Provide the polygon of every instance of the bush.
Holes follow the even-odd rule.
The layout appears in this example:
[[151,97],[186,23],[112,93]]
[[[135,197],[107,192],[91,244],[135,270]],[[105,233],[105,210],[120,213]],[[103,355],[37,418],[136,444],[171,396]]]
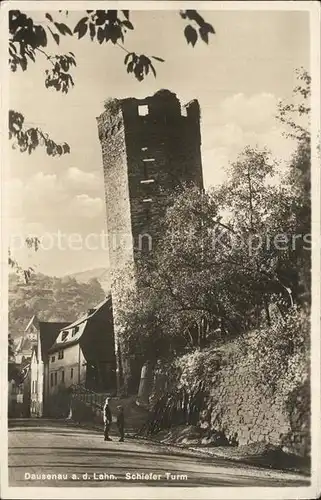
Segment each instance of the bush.
[[290,311],[283,320],[275,321],[271,326],[260,329],[257,333],[251,340],[252,345],[251,348],[254,363],[254,367],[257,374],[258,381],[269,386],[274,391],[282,392],[284,395],[289,393],[299,384],[303,383],[308,379],[309,375],[310,339],[310,317],[308,309],[295,309]]

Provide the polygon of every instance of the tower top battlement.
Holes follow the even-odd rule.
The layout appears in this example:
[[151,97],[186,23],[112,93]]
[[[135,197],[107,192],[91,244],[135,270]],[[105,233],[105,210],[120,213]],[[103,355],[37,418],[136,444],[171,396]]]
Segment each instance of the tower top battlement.
[[161,89],[152,95],[144,98],[138,98],[130,97],[119,99],[109,99],[105,101],[105,110],[97,119],[98,127],[111,125],[112,126],[121,119],[125,120],[129,123],[142,117],[145,120],[149,120],[153,122],[158,121],[171,121],[175,122],[183,118],[189,118],[193,120],[199,121],[200,117],[200,109],[198,101],[195,99],[182,106],[176,94],[167,89]]

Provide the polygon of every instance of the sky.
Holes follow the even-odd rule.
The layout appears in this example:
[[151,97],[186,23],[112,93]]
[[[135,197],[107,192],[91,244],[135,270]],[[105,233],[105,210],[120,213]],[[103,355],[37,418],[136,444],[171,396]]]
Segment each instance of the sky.
[[[72,71],[76,86],[66,95],[44,87],[44,71],[48,67],[45,58],[41,56],[26,71],[9,74],[10,108],[22,112],[26,118],[26,125],[42,127],[56,142],[68,142],[72,152],[59,158],[48,157],[40,147],[31,155],[10,149],[9,166],[10,174],[5,184],[8,202],[10,242],[13,253],[23,265],[32,265],[37,271],[58,276],[93,268],[108,266],[108,252],[104,236],[95,239],[94,249],[86,248],[84,241],[89,234],[104,235],[106,222],[101,151],[97,132],[96,117],[103,112],[103,102],[110,97],[122,98],[131,96],[143,98],[164,87],[176,93],[182,103],[198,98],[201,109],[202,161],[205,186],[210,188],[225,181],[227,164],[234,160],[246,145],[268,147],[276,158],[286,161],[296,145],[282,136],[283,129],[275,118],[278,99],[290,100],[296,83],[295,69],[301,67],[309,70],[309,13],[300,11],[212,11],[201,11],[204,18],[214,26],[216,32],[208,45],[199,41],[194,48],[186,43],[183,32],[185,23],[176,11],[133,11],[130,18],[136,29],[127,33],[124,46],[131,51],[162,57],[165,63],[155,63],[158,77],[148,76],[142,83],[127,74],[123,61],[125,53],[119,47],[108,44],[99,45],[88,38],[62,37],[59,47],[50,42],[46,52],[63,53],[74,51],[78,66]],[[26,235],[36,235],[42,238],[42,247],[37,253],[19,249],[21,239]],[[71,12],[69,18],[60,20],[72,26],[83,16],[83,12]],[[35,20],[45,24],[45,12],[30,13]],[[58,12],[51,12],[52,16],[60,21]],[[58,231],[60,235],[59,249],[57,242]]]

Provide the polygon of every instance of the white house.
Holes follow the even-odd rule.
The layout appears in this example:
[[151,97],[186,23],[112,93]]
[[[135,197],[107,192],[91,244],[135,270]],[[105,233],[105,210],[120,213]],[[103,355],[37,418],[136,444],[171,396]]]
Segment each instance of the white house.
[[48,374],[48,350],[54,343],[59,333],[60,329],[66,327],[69,323],[61,322],[44,322],[38,321],[37,341],[33,348],[30,365],[30,399],[30,413],[32,417],[43,417],[46,413],[46,405],[48,386],[47,380]]

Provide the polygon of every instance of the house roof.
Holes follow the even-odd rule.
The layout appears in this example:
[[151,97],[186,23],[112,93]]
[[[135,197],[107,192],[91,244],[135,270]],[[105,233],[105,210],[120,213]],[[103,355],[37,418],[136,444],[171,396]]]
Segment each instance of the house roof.
[[68,329],[81,325],[81,324],[89,319],[95,315],[104,305],[110,301],[111,304],[111,296],[108,296],[96,306],[93,308],[92,309],[92,313],[87,313],[73,323],[71,324],[69,324]]
[[[77,320],[66,327],[62,327],[59,333],[56,338],[54,343],[48,352],[53,352],[66,346],[70,346],[78,343],[85,329],[88,320],[95,316],[102,307],[109,303],[111,308],[112,304],[111,296],[108,296],[102,301],[94,308],[91,310],[93,311],[82,316]],[[62,340],[62,331],[70,333],[75,327],[78,327],[78,331],[71,339],[69,334],[67,335],[65,340]]]
[[67,322],[39,322],[40,335],[41,347],[41,351],[42,359],[47,355],[50,348],[54,343],[61,330],[70,324]]
[[30,339],[27,337],[23,337],[19,346],[17,349],[17,354],[22,353],[31,353],[32,349],[36,342],[35,341]]
[[38,326],[38,320],[36,315],[33,315],[26,327],[25,330],[25,332],[27,332],[31,325],[34,324],[36,326]]

